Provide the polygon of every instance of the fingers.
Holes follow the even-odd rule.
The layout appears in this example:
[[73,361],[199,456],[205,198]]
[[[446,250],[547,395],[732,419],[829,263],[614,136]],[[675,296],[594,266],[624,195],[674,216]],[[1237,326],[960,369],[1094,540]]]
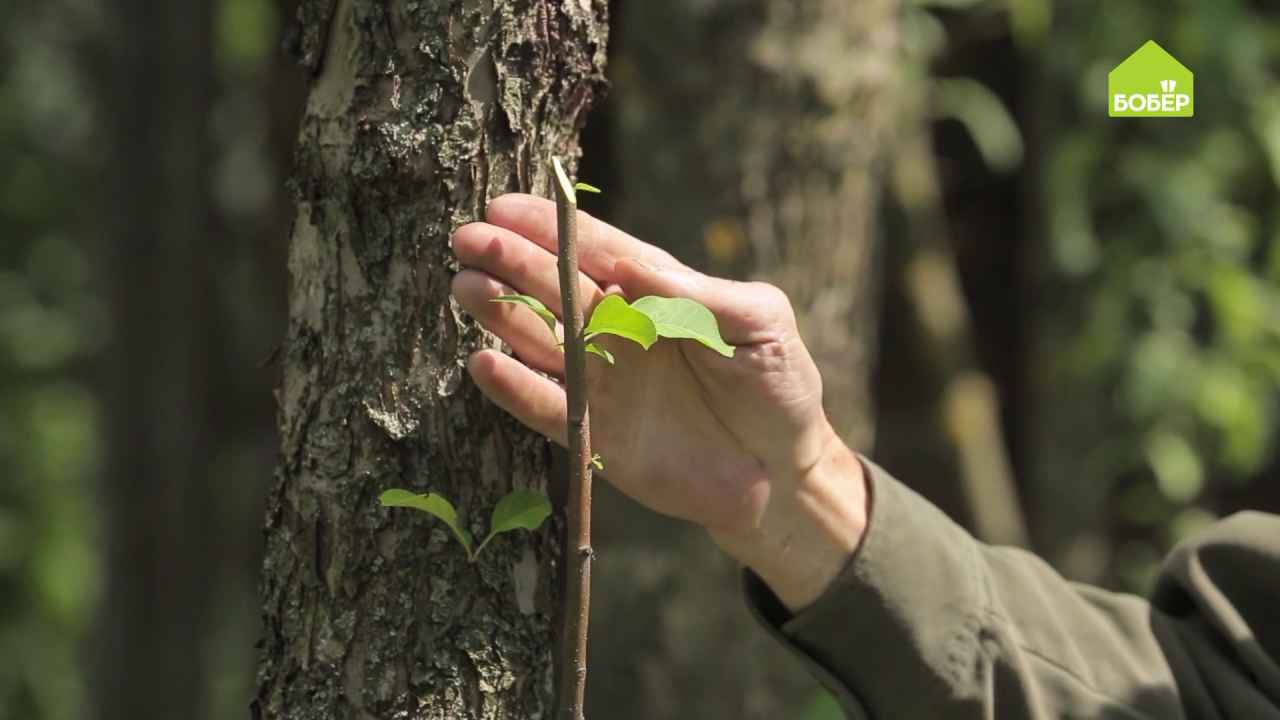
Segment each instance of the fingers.
[[475,383],[488,398],[528,427],[562,446],[566,446],[566,398],[564,389],[552,380],[538,374],[515,359],[493,350],[483,350],[472,355],[468,362],[468,370]]
[[[660,267],[684,267],[681,263],[667,252],[640,240],[579,210],[578,217],[578,238],[579,262],[582,270],[601,283],[610,282],[615,260],[625,257],[636,258]],[[486,221],[529,239],[550,253],[557,252],[557,220],[555,203],[551,200],[523,194],[507,194],[492,200],[487,207]]]
[[633,299],[649,295],[689,298],[703,304],[715,315],[722,337],[731,345],[744,345],[781,340],[794,329],[794,314],[784,293],[776,287],[758,282],[742,282],[712,277],[692,270],[656,267],[632,258],[617,260],[612,275],[627,296]]
[[562,377],[564,373],[564,355],[555,344],[564,333],[559,324],[553,332],[541,318],[528,309],[514,304],[489,302],[494,298],[510,292],[508,288],[486,273],[474,270],[463,270],[455,276],[452,282],[452,292],[461,306],[486,328],[503,339],[526,364],[553,375]]
[[[453,251],[464,266],[481,270],[514,288],[519,292],[536,297],[558,316],[562,317],[557,258],[551,253],[510,230],[485,223],[471,223],[458,228],[453,237]],[[603,294],[599,286],[583,273],[579,273],[580,294],[585,308],[593,307]]]

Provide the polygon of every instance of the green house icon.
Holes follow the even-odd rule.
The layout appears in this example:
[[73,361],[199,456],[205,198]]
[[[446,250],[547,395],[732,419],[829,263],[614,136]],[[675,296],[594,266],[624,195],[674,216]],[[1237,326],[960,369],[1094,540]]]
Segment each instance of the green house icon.
[[1154,41],[1148,41],[1108,74],[1108,112],[1111,117],[1194,117],[1194,74]]

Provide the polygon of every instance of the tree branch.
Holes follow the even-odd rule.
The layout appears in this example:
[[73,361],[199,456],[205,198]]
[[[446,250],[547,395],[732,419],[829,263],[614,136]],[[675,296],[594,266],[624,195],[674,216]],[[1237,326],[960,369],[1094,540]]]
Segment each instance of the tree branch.
[[557,703],[557,717],[563,720],[583,720],[587,657],[591,565],[593,554],[590,536],[592,471],[586,379],[586,360],[582,332],[584,320],[579,291],[577,257],[576,194],[558,159],[552,158],[558,221],[558,263],[563,315],[566,376],[569,471],[569,488],[566,506],[567,526],[565,556],[567,564],[567,577],[561,638]]

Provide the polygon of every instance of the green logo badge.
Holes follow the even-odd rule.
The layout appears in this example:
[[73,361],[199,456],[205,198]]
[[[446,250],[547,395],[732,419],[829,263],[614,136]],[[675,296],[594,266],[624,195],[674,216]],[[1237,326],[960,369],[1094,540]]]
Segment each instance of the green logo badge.
[[1194,117],[1194,74],[1154,41],[1149,41],[1109,73],[1108,80],[1109,112],[1110,117]]

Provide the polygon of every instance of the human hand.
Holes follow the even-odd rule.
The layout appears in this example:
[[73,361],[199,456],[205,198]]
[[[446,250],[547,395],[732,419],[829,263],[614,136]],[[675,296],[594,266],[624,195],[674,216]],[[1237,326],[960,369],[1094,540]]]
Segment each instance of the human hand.
[[[757,571],[788,605],[795,607],[815,598],[856,546],[865,525],[865,499],[860,465],[834,432],[823,413],[821,377],[799,336],[787,296],[774,286],[713,278],[689,269],[667,253],[580,212],[579,219],[579,283],[587,313],[606,293],[619,292],[632,299],[648,295],[693,298],[716,315],[723,338],[738,349],[730,359],[691,341],[662,341],[646,351],[634,344],[608,335],[595,338],[615,355],[616,366],[590,356],[588,376],[592,447],[605,460],[607,480],[650,509],[703,525],[724,549]],[[485,221],[468,224],[455,231],[452,248],[465,268],[453,281],[453,294],[464,308],[511,346],[519,360],[488,349],[471,357],[468,370],[483,392],[524,424],[563,445],[566,431],[563,355],[544,323],[523,307],[488,301],[511,291],[535,296],[560,316],[554,203],[528,195],[506,195],[490,202]]]

